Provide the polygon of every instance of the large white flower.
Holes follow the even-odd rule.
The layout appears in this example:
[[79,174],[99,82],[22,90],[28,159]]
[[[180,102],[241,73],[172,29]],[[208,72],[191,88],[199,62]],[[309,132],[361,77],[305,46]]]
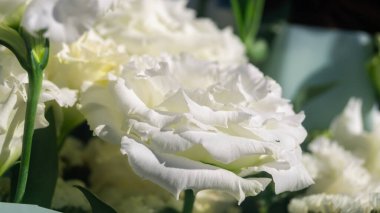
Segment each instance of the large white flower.
[[271,179],[255,177],[258,173],[263,171],[272,175],[277,193],[290,190],[298,190],[311,184],[312,180],[302,165],[300,144],[306,136],[306,131],[301,125],[304,115],[294,113],[289,102],[281,97],[281,87],[272,80],[266,77],[252,65],[244,65],[234,68],[220,68],[217,64],[196,60],[185,55],[154,58],[148,56],[134,57],[125,65],[119,76],[110,75],[107,82],[91,83],[83,88],[80,101],[82,111],[96,135],[107,141],[122,144],[122,152],[128,156],[129,163],[137,174],[158,184],[178,197],[179,193],[185,189],[201,190],[206,189],[215,189],[228,192],[241,202],[246,196],[255,195],[264,189]]
[[53,40],[59,41],[72,42],[78,38],[94,24],[98,17],[104,15],[107,10],[115,4],[117,0],[32,0],[30,4],[27,7],[21,24],[30,32],[35,33],[39,31],[44,31],[44,36],[45,36]]
[[[26,90],[28,82],[27,74],[20,66],[17,61],[11,53],[2,49],[0,51],[0,175],[14,163],[19,157],[21,153],[22,139],[26,105],[26,98],[27,94]],[[47,127],[48,123],[44,117],[45,103],[52,100],[56,101],[62,107],[72,106],[76,100],[76,94],[74,91],[66,89],[60,89],[50,81],[44,80],[40,101],[38,105],[36,117],[35,128]]]
[[184,52],[190,53],[195,57],[212,61],[217,61],[224,64],[238,64],[246,61],[244,45],[240,41],[238,37],[234,35],[231,28],[220,30],[209,18],[196,18],[194,11],[186,7],[187,0],[139,0],[131,1],[121,2],[118,8],[111,13],[107,14],[95,28],[100,34],[106,38],[112,38],[119,44],[123,44],[129,53],[135,55],[159,55],[164,52],[172,54],[176,54]]

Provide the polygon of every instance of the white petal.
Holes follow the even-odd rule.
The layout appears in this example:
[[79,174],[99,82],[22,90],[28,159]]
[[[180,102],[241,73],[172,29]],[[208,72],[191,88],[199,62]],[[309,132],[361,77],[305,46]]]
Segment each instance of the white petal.
[[335,119],[332,124],[330,128],[334,135],[338,137],[345,135],[348,133],[352,134],[350,135],[355,135],[359,134],[363,132],[363,124],[362,115],[361,113],[362,103],[360,99],[351,98],[349,101],[342,114]]
[[196,192],[203,189],[215,189],[227,192],[234,196],[241,203],[246,196],[255,195],[262,191],[270,181],[270,179],[244,179],[229,171],[183,158],[171,155],[155,154],[143,145],[138,143],[133,140],[123,136],[121,152],[124,154],[128,155],[129,162],[134,171],[140,176],[154,182],[172,193],[178,198],[180,192],[186,189],[194,189]]
[[264,171],[270,174],[271,174],[272,177],[275,184],[275,190],[276,194],[287,191],[297,191],[307,187],[314,183],[314,182],[307,171],[301,163],[299,164],[291,166],[289,169],[284,169],[265,166],[260,167],[257,171]]
[[240,158],[241,156],[260,154],[264,155],[268,154],[272,154],[274,149],[275,145],[268,143],[258,141],[251,139],[244,138],[228,135],[222,133],[218,133],[199,131],[187,131],[179,134],[181,137],[189,141],[194,144],[200,144],[217,160],[224,163],[229,163]]
[[29,32],[34,33],[45,30],[44,35],[50,39],[58,41],[71,42],[77,39],[95,23],[97,17],[104,14],[102,14],[108,9],[103,7],[109,7],[113,4],[104,0],[99,2],[101,0],[33,0],[27,8],[23,17],[22,24]]
[[4,103],[0,103],[0,134],[4,134],[7,131],[9,123],[9,119],[11,116],[11,114],[16,104],[17,100],[17,95],[12,92],[11,93],[7,98]]
[[228,123],[229,121],[234,122],[241,122],[244,120],[248,120],[251,116],[247,113],[235,111],[214,111],[208,107],[199,105],[188,97],[184,91],[183,95],[191,114],[195,117],[194,118],[205,124],[210,125],[228,128]]
[[154,110],[149,109],[141,99],[137,96],[135,92],[127,87],[124,80],[119,78],[115,81],[110,82],[110,86],[111,90],[116,97],[117,103],[123,111],[126,116],[132,117],[137,116],[141,119],[157,127],[163,127],[174,121],[176,117],[161,114]]
[[59,106],[64,107],[68,107],[73,106],[77,99],[76,95],[76,91],[65,88],[59,88],[53,83],[47,80],[43,80],[43,90],[40,98],[40,102],[45,102],[49,101],[54,100],[58,103]]

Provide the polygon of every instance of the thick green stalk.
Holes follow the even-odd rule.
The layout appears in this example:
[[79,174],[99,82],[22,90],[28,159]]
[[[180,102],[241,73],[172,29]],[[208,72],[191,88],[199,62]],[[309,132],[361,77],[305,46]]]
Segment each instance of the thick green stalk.
[[38,103],[41,92],[42,87],[43,73],[39,66],[33,66],[32,70],[28,73],[29,81],[28,88],[28,92],[24,128],[23,143],[19,174],[17,187],[15,197],[15,202],[19,203],[22,202],[26,187],[29,172],[30,156],[31,156],[32,140],[34,131],[34,127]]
[[182,213],[192,213],[194,203],[195,199],[195,196],[192,190],[185,190],[185,195],[183,208]]

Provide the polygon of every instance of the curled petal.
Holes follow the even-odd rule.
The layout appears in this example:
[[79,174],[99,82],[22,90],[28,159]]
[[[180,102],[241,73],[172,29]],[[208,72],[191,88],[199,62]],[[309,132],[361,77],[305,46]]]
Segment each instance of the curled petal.
[[264,189],[270,181],[270,179],[263,178],[249,179],[244,179],[229,171],[183,158],[172,155],[167,155],[154,153],[143,145],[127,137],[123,137],[121,150],[123,154],[128,155],[129,162],[134,171],[140,176],[154,182],[174,194],[178,199],[180,192],[186,189],[192,189],[196,191],[207,189],[216,189],[227,192],[234,196],[241,203],[246,196],[255,195]]

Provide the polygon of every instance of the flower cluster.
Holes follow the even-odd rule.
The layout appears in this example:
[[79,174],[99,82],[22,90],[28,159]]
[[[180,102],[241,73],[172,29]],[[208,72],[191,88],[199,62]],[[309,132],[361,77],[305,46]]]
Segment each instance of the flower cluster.
[[[312,184],[313,180],[303,165],[301,145],[307,134],[302,124],[305,114],[294,112],[289,100],[283,98],[281,87],[272,79],[263,75],[255,66],[247,63],[244,46],[229,28],[221,30],[209,19],[195,17],[194,11],[186,8],[186,1],[162,0],[34,0],[20,2],[25,11],[20,24],[22,31],[9,27],[9,31],[20,35],[20,39],[28,39],[25,48],[32,57],[29,75],[33,74],[36,64],[33,57],[39,59],[40,40],[50,39],[50,46],[43,42],[44,54],[49,50],[51,55],[46,73],[36,119],[36,129],[49,125],[44,118],[44,103],[54,100],[62,107],[76,105],[97,137],[118,147],[118,154],[114,154],[114,147],[110,148],[93,141],[85,148],[76,145],[70,153],[70,164],[87,165],[93,172],[89,179],[92,189],[122,211],[134,207],[142,212],[171,203],[173,208],[178,209],[172,197],[161,191],[166,189],[178,199],[182,191],[191,189],[212,206],[196,203],[197,211],[217,211],[231,201],[221,194],[226,192],[240,203],[248,196],[254,196],[262,191],[273,181],[275,193],[300,190]],[[25,111],[27,74],[18,66],[1,56],[0,60],[0,135],[1,155],[0,160],[7,159],[4,163],[0,161],[0,174],[19,157]],[[59,178],[53,204],[57,208],[63,208],[67,202],[84,209],[89,209],[81,195],[70,187],[70,183]],[[126,198],[122,206],[119,199],[109,199],[111,195]],[[121,167],[111,171],[106,161]],[[62,198],[65,193],[72,193],[75,200]],[[140,178],[148,179],[155,184],[141,183]],[[139,208],[143,202],[149,203],[149,207]],[[218,191],[198,192],[209,189]],[[116,160],[106,159],[114,155]],[[122,193],[116,189],[126,189]],[[62,150],[61,155],[65,155],[66,151]],[[105,171],[110,176],[104,177]],[[29,39],[33,45],[29,47]],[[132,184],[138,184],[138,189]]]

